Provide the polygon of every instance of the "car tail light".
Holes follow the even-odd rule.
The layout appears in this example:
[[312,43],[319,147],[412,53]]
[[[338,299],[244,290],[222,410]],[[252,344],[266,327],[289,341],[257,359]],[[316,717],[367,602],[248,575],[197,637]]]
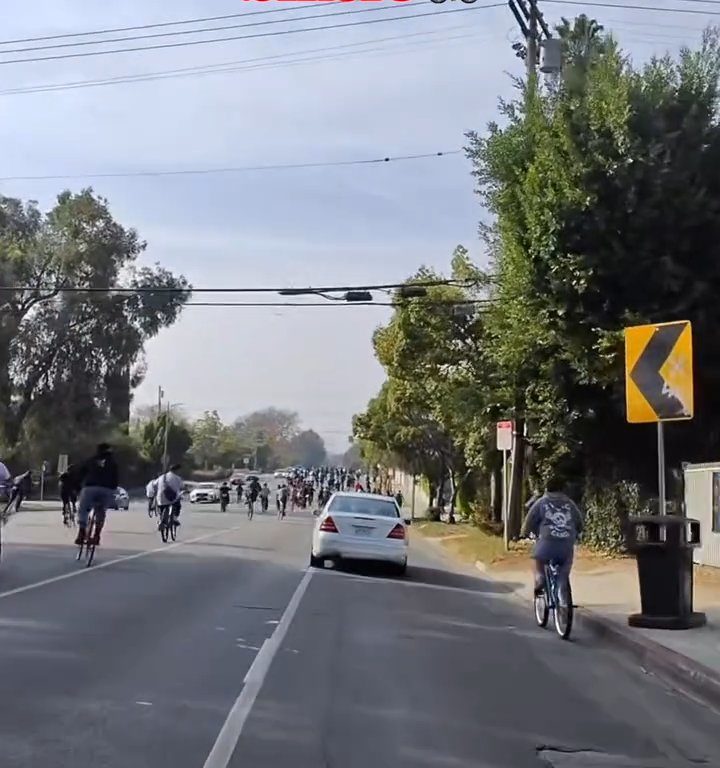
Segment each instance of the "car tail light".
[[389,534],[388,533],[388,538],[395,539],[399,539],[404,540],[406,536],[406,532],[404,527],[400,524],[396,524]]
[[338,530],[332,517],[328,516],[321,524],[319,528],[320,531],[327,532],[338,533]]

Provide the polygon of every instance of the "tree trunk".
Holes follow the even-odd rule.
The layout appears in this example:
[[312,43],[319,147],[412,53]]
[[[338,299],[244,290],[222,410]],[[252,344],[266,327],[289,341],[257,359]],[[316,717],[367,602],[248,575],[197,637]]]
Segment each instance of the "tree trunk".
[[456,477],[454,472],[451,472],[450,477],[450,485],[451,493],[450,508],[448,518],[448,524],[455,524],[456,520],[454,515],[456,500],[459,487],[456,481]]
[[493,469],[490,474],[489,478],[490,492],[490,502],[491,520],[495,523],[500,523],[502,520],[502,503],[501,474],[498,469]]

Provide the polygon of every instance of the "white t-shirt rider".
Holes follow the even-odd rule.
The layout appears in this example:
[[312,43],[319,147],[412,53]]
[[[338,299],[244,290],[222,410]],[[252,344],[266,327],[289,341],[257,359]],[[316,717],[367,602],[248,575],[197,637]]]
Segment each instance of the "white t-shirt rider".
[[[179,499],[183,491],[184,483],[181,477],[173,472],[169,471],[157,477],[157,491],[156,502],[158,506],[170,505]],[[169,500],[166,494],[166,488],[172,489],[175,493],[174,497]]]

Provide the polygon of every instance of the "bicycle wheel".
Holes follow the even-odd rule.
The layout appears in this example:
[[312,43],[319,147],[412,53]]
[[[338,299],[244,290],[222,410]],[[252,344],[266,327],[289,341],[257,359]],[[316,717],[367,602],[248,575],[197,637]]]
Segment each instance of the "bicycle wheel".
[[254,512],[253,505],[252,503],[248,503],[248,510],[247,515],[249,520],[252,520]]
[[565,590],[560,590],[556,582],[555,606],[554,611],[554,622],[557,633],[563,639],[568,639],[571,633],[573,622],[573,617],[574,611],[571,588],[569,581],[565,585]]
[[172,541],[176,541],[177,535],[177,524],[173,516],[169,523],[168,529],[169,531],[170,537]]
[[534,597],[534,609],[536,621],[539,626],[544,628],[547,625],[549,617],[549,608],[545,592],[541,593],[543,594]]
[[168,513],[164,510],[162,514],[158,528],[160,533],[162,542],[165,543],[168,541],[168,530],[169,526],[167,516],[168,518]]
[[93,542],[95,534],[95,517],[93,513],[88,522],[85,545],[86,567],[90,567],[94,559],[95,550],[96,546]]

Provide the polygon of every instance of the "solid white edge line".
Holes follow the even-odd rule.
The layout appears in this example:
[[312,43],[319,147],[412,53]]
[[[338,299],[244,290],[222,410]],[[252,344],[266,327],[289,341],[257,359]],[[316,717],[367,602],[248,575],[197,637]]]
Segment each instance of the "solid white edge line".
[[260,691],[273,660],[281,645],[312,577],[312,572],[307,570],[292,596],[278,624],[270,638],[266,639],[245,676],[243,688],[229,712],[213,746],[202,768],[227,768],[249,715]]
[[234,526],[187,540],[149,550],[146,550],[95,564],[89,567],[80,564],[76,570],[71,571],[36,582],[28,584],[0,593],[0,599],[12,596],[71,578],[86,574],[124,562],[155,554],[162,553],[225,533],[237,530],[244,526]]

